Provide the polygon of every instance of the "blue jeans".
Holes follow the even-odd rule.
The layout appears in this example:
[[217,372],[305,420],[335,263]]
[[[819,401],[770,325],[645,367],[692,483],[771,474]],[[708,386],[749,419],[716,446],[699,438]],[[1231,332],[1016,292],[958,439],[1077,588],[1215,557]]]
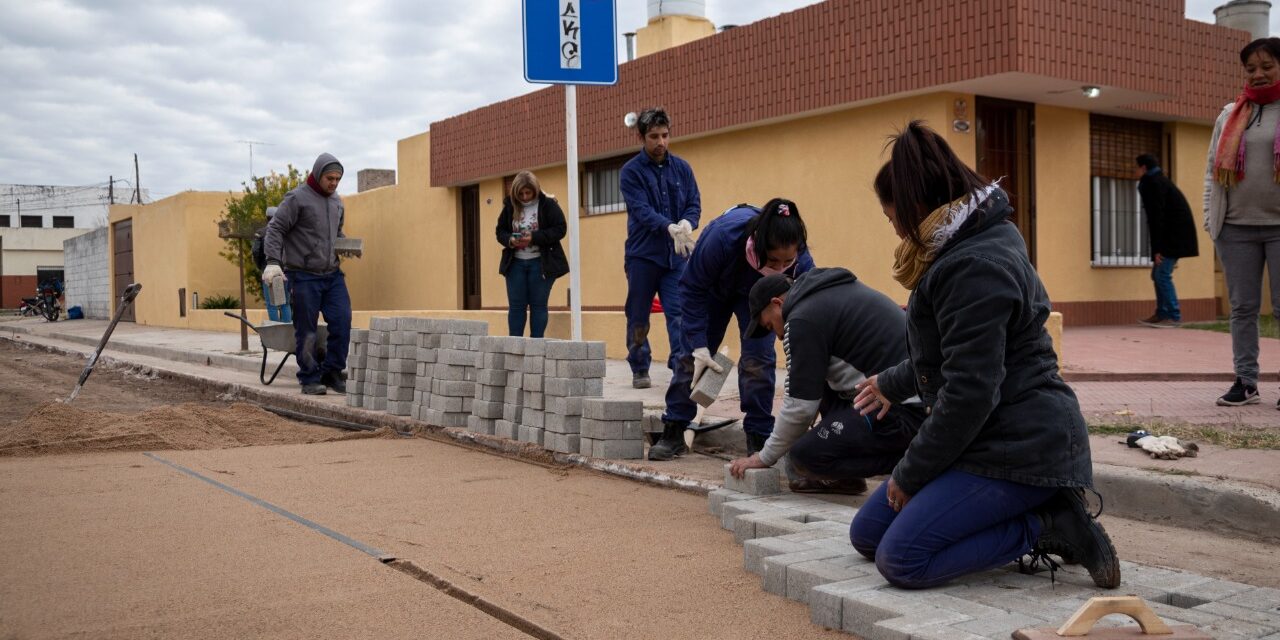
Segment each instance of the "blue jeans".
[[945,472],[925,485],[899,513],[888,505],[886,495],[888,482],[882,483],[858,511],[851,525],[850,534],[852,545],[862,555],[875,561],[878,569],[890,584],[905,589],[933,587],[962,576],[999,567],[1017,559],[1031,550],[1041,531],[1040,519],[1029,512],[1049,499],[1059,489],[1052,487],[1039,487],[983,477],[953,469]]
[[[325,375],[340,377],[346,366],[350,337],[352,308],[343,273],[339,270],[330,274],[319,275],[293,270],[286,272],[286,276],[291,285],[291,299],[296,342],[295,355],[299,368],[297,378],[302,385],[319,383]],[[323,362],[317,362],[316,334],[318,319],[322,314],[325,320],[328,334]]]
[[540,258],[523,259],[511,259],[505,276],[509,306],[508,320],[510,336],[523,336],[526,319],[526,308],[532,338],[543,338],[548,321],[548,302],[554,279],[545,278],[542,271],[542,263]]
[[[774,421],[772,414],[776,376],[775,336],[770,334],[762,338],[742,340],[742,353],[737,363],[741,409],[745,414],[743,426],[745,432],[766,436],[772,433]],[[673,377],[666,393],[666,412],[662,418],[667,421],[689,423],[696,417],[696,405],[690,397],[693,368],[692,350],[681,335],[680,357],[673,369]],[[719,347],[732,318],[736,315],[740,335],[751,321],[746,296],[735,300],[717,301],[710,305],[707,323],[707,347],[714,353]]]
[[628,287],[625,310],[627,325],[628,362],[633,373],[648,373],[652,359],[648,337],[652,304],[655,293],[659,296],[665,316],[670,349],[667,367],[674,371],[680,354],[681,318],[681,302],[678,284],[684,268],[671,269],[643,259],[629,259],[624,262]]
[[1156,313],[1159,317],[1181,322],[1181,317],[1179,303],[1175,287],[1173,283],[1172,277],[1178,258],[1163,257],[1160,263],[1152,266],[1151,277],[1154,283],[1157,304]]

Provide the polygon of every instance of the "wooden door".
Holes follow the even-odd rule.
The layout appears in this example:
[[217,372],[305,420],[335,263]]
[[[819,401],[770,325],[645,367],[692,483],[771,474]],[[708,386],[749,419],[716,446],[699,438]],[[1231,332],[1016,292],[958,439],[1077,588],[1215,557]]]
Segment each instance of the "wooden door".
[[[115,314],[116,301],[128,286],[134,282],[133,261],[132,219],[114,223],[112,230],[113,238],[113,269],[112,290],[114,297],[109,313]],[[134,305],[130,305],[121,317],[121,321],[135,322]]]
[[463,308],[467,310],[479,310],[481,306],[480,245],[480,220],[479,191],[478,184],[460,188],[461,235],[461,246],[462,296]]
[[1035,225],[1034,116],[1034,104],[980,97],[976,98],[977,138],[977,172],[992,180],[1002,178],[1000,185],[1008,195],[1014,211],[1014,220],[1026,243],[1028,254],[1033,264],[1036,260]]

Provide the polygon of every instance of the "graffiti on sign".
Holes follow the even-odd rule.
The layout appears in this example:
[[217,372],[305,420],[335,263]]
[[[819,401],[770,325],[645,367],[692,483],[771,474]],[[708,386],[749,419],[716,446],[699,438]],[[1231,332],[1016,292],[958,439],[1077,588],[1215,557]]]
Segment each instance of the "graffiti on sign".
[[560,0],[559,20],[560,24],[560,69],[581,69],[581,46],[579,0]]

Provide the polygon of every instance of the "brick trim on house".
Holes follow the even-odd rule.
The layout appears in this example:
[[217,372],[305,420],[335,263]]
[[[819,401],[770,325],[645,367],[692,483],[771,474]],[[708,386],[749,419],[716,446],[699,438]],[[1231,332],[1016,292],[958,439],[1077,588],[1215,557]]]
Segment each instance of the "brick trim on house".
[[[1070,3],[1059,0],[830,0],[633,60],[620,66],[618,86],[578,88],[579,152],[583,159],[604,157],[637,146],[633,132],[621,126],[622,114],[660,103],[673,115],[675,135],[685,137],[914,93],[947,90],[949,86],[1005,74],[1029,74],[1169,99],[1132,104],[1133,116],[1210,122],[1240,87],[1236,52],[1248,41],[1247,33],[1188,20],[1183,15],[1183,0],[1078,0]],[[460,185],[526,168],[562,164],[564,159],[563,87],[553,86],[431,124],[431,184],[436,187]],[[522,144],[510,144],[512,131],[522,131]]]

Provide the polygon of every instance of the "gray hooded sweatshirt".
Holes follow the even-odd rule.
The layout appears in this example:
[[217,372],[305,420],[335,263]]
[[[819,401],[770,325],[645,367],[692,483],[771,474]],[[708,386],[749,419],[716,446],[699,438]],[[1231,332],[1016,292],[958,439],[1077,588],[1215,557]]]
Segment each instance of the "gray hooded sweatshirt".
[[[338,270],[339,260],[334,250],[335,238],[344,237],[342,229],[345,212],[343,202],[336,193],[326,197],[305,183],[287,193],[268,225],[263,239],[267,263],[280,265],[284,270],[298,270],[322,275]],[[311,174],[318,180],[324,167],[339,160],[329,153],[322,153],[315,161]]]

